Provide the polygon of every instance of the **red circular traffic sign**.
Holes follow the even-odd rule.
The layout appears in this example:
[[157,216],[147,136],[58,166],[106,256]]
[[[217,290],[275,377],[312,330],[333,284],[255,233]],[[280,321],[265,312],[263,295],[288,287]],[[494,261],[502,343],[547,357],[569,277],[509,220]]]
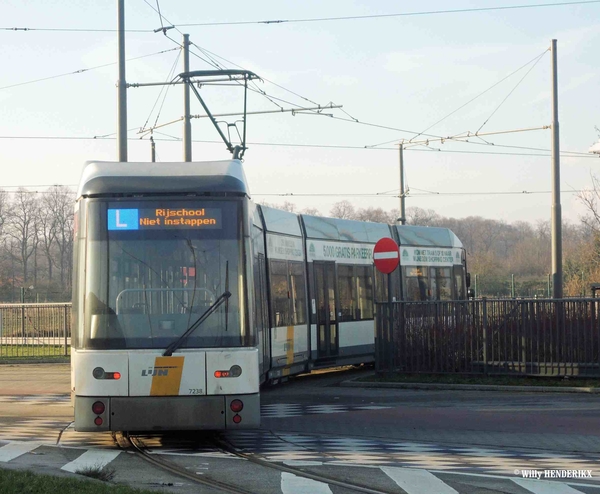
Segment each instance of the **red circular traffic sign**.
[[391,238],[381,238],[376,244],[373,251],[373,257],[376,269],[385,274],[390,274],[399,266],[399,248],[397,243]]

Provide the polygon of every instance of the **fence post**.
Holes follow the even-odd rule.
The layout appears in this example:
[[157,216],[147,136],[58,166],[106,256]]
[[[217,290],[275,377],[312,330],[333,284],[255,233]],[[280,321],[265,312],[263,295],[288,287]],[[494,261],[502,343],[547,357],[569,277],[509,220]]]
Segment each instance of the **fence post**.
[[488,324],[487,319],[487,301],[486,297],[482,297],[481,301],[482,301],[483,325],[483,348],[484,370],[484,374],[487,375],[488,373],[488,351],[487,332],[487,328]]
[[25,320],[25,310],[24,303],[21,303],[21,333],[23,340],[23,344],[26,344],[26,339]]
[[68,354],[67,336],[68,330],[67,324],[68,318],[68,309],[67,305],[64,306],[63,317],[64,339],[64,356],[67,356]]

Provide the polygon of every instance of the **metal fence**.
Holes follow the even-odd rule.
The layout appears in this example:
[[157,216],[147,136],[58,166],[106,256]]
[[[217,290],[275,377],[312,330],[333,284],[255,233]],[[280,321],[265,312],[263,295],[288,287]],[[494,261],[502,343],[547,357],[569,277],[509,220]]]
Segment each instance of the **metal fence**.
[[464,301],[405,302],[377,303],[376,328],[376,365],[379,372],[399,371],[404,372],[502,374],[513,374],[551,376],[600,376],[600,299],[525,300],[515,299],[493,300],[479,299]]
[[29,358],[65,356],[69,355],[71,328],[71,303],[62,303],[40,304],[32,303],[30,304],[0,304],[0,358]]

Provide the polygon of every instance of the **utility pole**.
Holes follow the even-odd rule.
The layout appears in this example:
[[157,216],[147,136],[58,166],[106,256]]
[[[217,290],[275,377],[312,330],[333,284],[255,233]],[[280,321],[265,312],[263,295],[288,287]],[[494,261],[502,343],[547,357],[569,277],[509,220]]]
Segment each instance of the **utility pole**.
[[[183,130],[184,162],[192,162],[192,150],[191,127],[190,102],[190,90],[188,82],[183,84],[184,98],[184,107]],[[190,70],[189,63],[189,34],[183,34],[183,72],[187,74]]]
[[117,0],[118,6],[118,80],[117,84],[118,94],[118,129],[117,134],[118,160],[121,162],[128,162],[127,151],[127,109],[125,63],[125,23],[124,0]]
[[156,151],[155,142],[153,138],[153,136],[150,137],[151,145],[151,162],[156,162]]
[[400,216],[398,220],[402,226],[406,224],[405,205],[404,173],[403,150],[403,142],[399,146],[399,160],[400,182]]
[[560,191],[560,166],[559,143],[558,100],[557,73],[557,40],[553,39],[551,43],[552,65],[552,208],[551,212],[552,234],[552,261],[553,299],[561,299],[563,295],[562,250],[562,235],[561,214]]

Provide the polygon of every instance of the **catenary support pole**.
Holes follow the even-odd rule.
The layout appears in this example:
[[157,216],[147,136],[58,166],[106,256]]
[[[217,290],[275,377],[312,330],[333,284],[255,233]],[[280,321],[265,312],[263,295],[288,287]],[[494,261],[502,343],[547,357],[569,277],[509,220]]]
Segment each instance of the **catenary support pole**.
[[[187,162],[192,162],[192,149],[191,126],[190,103],[190,91],[189,84],[187,83],[183,85],[184,97],[184,108],[183,131],[184,161]],[[189,47],[190,43],[188,34],[183,34],[183,72],[187,74],[190,70],[189,55]]]
[[118,95],[118,107],[117,111],[118,117],[117,145],[118,149],[118,160],[121,162],[128,162],[127,149],[127,108],[126,87],[125,60],[125,23],[124,0],[118,0],[118,79],[117,83]]
[[558,100],[557,75],[557,40],[553,39],[551,44],[552,64],[552,209],[551,213],[552,233],[552,258],[553,298],[558,299],[563,298],[562,248],[561,204],[560,201],[560,166],[559,143]]
[[403,150],[403,146],[402,142],[399,146],[399,161],[400,183],[400,216],[398,220],[401,225],[406,225],[405,202],[404,172]]

